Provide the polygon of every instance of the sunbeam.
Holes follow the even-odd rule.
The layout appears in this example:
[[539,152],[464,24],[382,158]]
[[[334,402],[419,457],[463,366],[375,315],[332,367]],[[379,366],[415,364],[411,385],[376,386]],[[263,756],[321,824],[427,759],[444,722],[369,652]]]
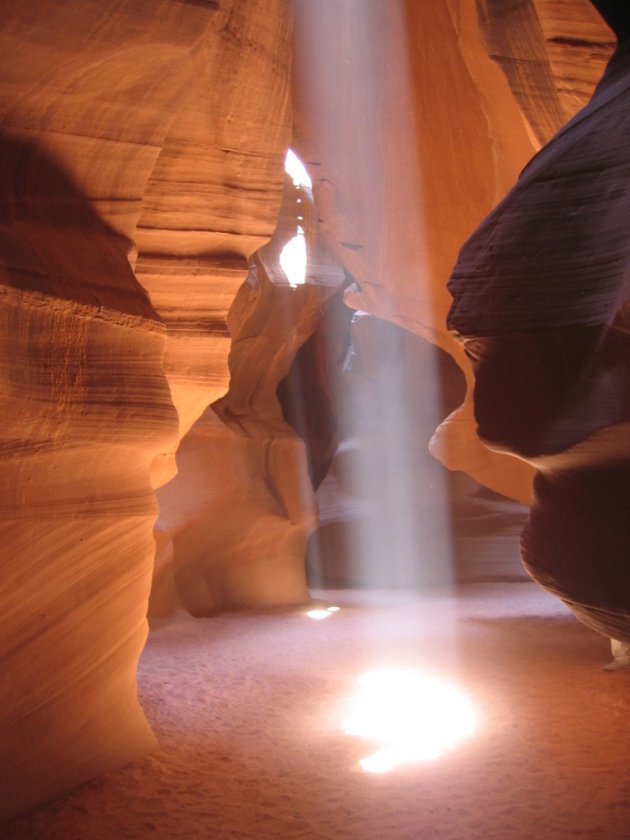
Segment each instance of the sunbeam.
[[289,240],[284,246],[279,257],[280,265],[287,277],[291,286],[294,288],[305,283],[307,262],[307,254],[305,236],[302,228],[298,225],[298,231],[295,237]]
[[[429,454],[429,441],[446,415],[442,404],[444,385],[435,342],[437,336],[432,281],[431,243],[426,230],[426,202],[422,189],[425,165],[418,142],[417,114],[407,6],[353,2],[331,6],[296,2],[296,37],[303,69],[297,80],[298,113],[306,128],[296,136],[317,168],[311,169],[319,216],[347,276],[353,280],[343,299],[355,312],[350,331],[352,348],[343,364],[347,398],[339,402],[338,445],[328,483],[319,494],[330,519],[311,542],[309,562],[313,582],[342,580],[369,586],[412,588],[452,582],[455,570],[448,482],[443,469]],[[394,278],[416,303],[423,316],[415,320],[390,291]],[[339,126],[350,125],[357,130],[339,132]],[[383,330],[385,320],[396,326]],[[414,353],[413,340],[421,349]]]

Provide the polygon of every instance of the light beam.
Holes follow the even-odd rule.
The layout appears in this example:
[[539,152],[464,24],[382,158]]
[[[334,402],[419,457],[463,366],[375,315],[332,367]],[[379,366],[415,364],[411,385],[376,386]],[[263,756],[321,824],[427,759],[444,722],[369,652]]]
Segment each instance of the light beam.
[[305,284],[307,259],[305,236],[302,228],[298,225],[298,231],[296,235],[285,244],[281,252],[279,260],[282,269],[287,277],[292,288],[297,288],[297,286]]

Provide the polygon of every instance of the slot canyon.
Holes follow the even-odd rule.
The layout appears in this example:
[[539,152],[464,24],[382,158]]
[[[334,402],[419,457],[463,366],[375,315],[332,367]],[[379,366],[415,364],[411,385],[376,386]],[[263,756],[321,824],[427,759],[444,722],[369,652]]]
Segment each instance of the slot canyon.
[[6,0],[0,6],[0,355],[1,407],[0,836],[9,840],[78,840],[204,838],[396,840],[628,839],[630,829],[630,7],[626,0],[55,0]]

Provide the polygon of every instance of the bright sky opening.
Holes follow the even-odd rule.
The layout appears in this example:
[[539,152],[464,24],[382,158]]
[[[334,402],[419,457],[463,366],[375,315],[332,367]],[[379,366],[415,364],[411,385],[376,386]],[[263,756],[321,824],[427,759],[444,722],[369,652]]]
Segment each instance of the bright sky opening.
[[285,172],[290,175],[295,186],[309,189],[312,189],[312,181],[303,163],[297,156],[292,149],[288,149],[285,159]]

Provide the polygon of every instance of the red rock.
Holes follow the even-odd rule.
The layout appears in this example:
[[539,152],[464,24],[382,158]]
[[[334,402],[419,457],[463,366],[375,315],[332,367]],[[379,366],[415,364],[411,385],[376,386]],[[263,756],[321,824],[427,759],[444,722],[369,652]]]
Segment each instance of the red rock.
[[617,49],[590,103],[542,149],[525,170],[514,188],[464,245],[449,284],[454,299],[449,318],[450,327],[461,336],[476,371],[475,412],[480,434],[491,447],[515,453],[538,467],[530,518],[522,542],[523,560],[536,580],[564,599],[582,620],[602,633],[623,641],[630,641],[630,580],[627,569],[629,509],[625,487],[628,482],[630,399],[629,347],[627,314],[630,295],[630,241],[627,230],[630,201],[630,155],[627,142],[630,93],[630,41],[626,40]]
[[[227,316],[232,343],[229,359],[231,378],[229,392],[204,413],[181,443],[177,456],[178,476],[158,493],[161,511],[157,529],[173,541],[172,577],[179,599],[193,615],[206,615],[228,608],[275,606],[308,601],[304,565],[307,539],[316,526],[317,516],[313,486],[309,477],[305,446],[285,419],[277,393],[299,348],[311,337],[321,319],[322,308],[344,283],[344,273],[330,258],[321,243],[307,191],[296,189],[288,177],[278,227],[270,243],[256,253],[246,281],[239,290]],[[277,261],[282,248],[294,234],[299,220],[310,262],[305,284],[292,288]]]
[[290,137],[289,66],[290,16],[283,0],[207,3],[129,1],[111,6],[62,0],[51,6],[15,1],[1,12],[0,45],[5,71],[0,82],[2,172],[0,176],[0,379],[4,396],[2,414],[2,667],[0,818],[68,790],[96,774],[121,765],[156,745],[136,698],[135,669],[148,630],[145,617],[155,548],[151,532],[158,508],[153,488],[170,476],[177,441],[208,404],[228,389],[226,312],[247,271],[247,257],[273,233],[283,184],[282,160]]
[[[4,70],[0,85],[2,166],[0,204],[0,378],[3,387],[2,618],[4,669],[0,764],[7,776],[0,812],[6,816],[50,798],[151,748],[154,742],[135,696],[135,666],[146,632],[145,616],[154,552],[151,530],[157,511],[154,490],[174,474],[173,454],[182,436],[193,427],[180,451],[181,478],[163,488],[157,564],[166,609],[175,602],[169,574],[190,610],[198,614],[230,606],[283,603],[307,597],[301,558],[316,517],[304,446],[287,422],[276,394],[300,347],[317,333],[322,308],[346,281],[338,265],[357,281],[347,302],[414,332],[454,354],[472,383],[466,360],[443,327],[450,300],[444,285],[462,241],[505,193],[536,146],[531,127],[542,135],[587,96],[610,37],[581,0],[569,26],[560,0],[535,0],[540,26],[526,48],[537,51],[537,70],[525,85],[511,84],[487,53],[472,2],[295,2],[294,106],[296,146],[312,169],[317,212],[316,269],[322,283],[291,290],[276,267],[284,229],[258,259],[259,286],[245,285],[250,256],[274,234],[283,187],[282,159],[291,138],[289,5],[283,0],[197,2],[126,0],[113,6],[68,0],[43,5],[16,0],[1,12],[0,45]],[[488,486],[520,498],[530,492],[531,467],[485,450],[476,439],[470,402],[440,427],[432,448],[449,467],[467,471]],[[543,67],[545,83],[539,99],[534,87]],[[231,382],[228,389],[229,329],[232,333]],[[223,475],[223,483],[209,482],[205,469]]]

